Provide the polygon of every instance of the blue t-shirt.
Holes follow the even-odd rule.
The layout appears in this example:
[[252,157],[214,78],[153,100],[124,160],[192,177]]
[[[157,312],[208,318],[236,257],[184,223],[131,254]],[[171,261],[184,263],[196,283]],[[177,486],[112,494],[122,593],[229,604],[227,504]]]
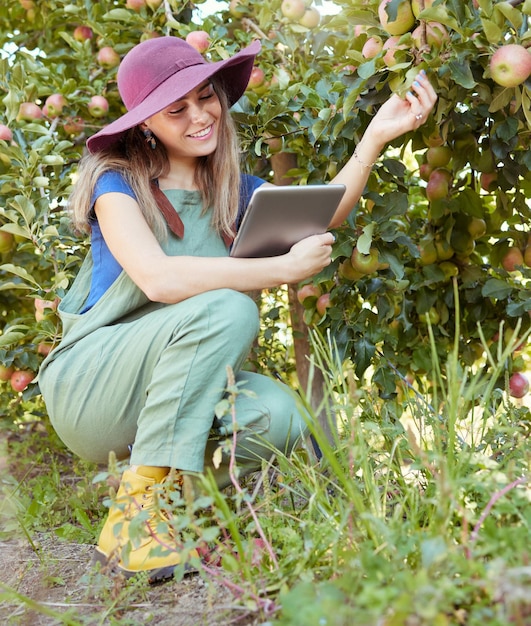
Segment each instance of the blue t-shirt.
[[[93,263],[90,292],[82,314],[91,308],[120,275],[122,268],[110,251],[101,232],[96,216],[94,214],[90,221],[91,229],[91,248]],[[104,194],[113,192],[124,193],[136,200],[136,195],[119,171],[107,171],[98,180],[91,201],[92,208],[99,197]],[[252,194],[254,190],[264,184],[265,180],[252,175],[242,174],[240,186],[240,196],[236,228],[238,229]]]

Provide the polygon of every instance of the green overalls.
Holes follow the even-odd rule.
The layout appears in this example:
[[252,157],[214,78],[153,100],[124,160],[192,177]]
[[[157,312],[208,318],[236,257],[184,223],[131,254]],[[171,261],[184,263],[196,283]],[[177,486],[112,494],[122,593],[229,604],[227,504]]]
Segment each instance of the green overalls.
[[[228,365],[232,368],[243,389],[254,392],[254,397],[239,393],[236,403],[237,443],[236,456],[243,473],[259,469],[262,458],[270,458],[277,449],[288,453],[306,429],[292,393],[276,381],[266,376],[240,370],[260,327],[257,306],[247,295],[228,289],[210,291],[171,305],[151,302],[124,271],[91,309],[79,315],[89,292],[93,258],[89,252],[71,288],[59,306],[64,338],[43,363],[39,375],[39,384],[53,426],[66,445],[81,458],[106,464],[110,450],[120,459],[130,458],[130,464],[169,467],[197,473],[212,464],[212,454],[218,445],[214,435],[229,435],[233,432],[231,412],[219,420],[214,415],[215,406],[226,394]],[[229,253],[223,240],[211,227],[209,212],[201,216],[200,193],[178,190],[164,191],[184,222],[185,236],[181,239],[170,233],[162,246],[168,255],[225,256]],[[227,457],[217,472],[218,484],[227,485]]]

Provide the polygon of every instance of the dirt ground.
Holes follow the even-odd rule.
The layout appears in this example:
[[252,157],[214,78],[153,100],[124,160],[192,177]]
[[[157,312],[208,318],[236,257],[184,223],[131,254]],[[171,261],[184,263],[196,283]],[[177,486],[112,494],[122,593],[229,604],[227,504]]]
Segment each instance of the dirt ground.
[[[172,626],[227,626],[231,624],[242,626],[257,626],[264,621],[256,617],[223,586],[215,582],[208,582],[198,575],[190,576],[181,581],[173,581],[154,586],[128,582],[126,588],[120,580],[113,582],[95,571],[91,563],[93,546],[68,543],[44,534],[39,540],[37,553],[25,538],[0,542],[0,624],[12,626],[49,626],[63,624],[79,625],[114,624]],[[18,601],[13,596],[13,591],[20,595]],[[5,585],[11,590],[5,595]]]

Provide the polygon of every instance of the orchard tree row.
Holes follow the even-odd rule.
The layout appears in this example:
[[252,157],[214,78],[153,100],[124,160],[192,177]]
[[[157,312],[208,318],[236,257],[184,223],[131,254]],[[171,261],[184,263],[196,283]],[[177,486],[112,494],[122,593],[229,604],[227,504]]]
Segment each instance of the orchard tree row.
[[[61,337],[56,307],[71,283],[88,245],[70,230],[65,205],[86,138],[123,112],[116,87],[116,70],[122,56],[141,39],[169,34],[185,38],[209,59],[218,60],[260,37],[263,47],[244,98],[234,107],[247,171],[279,181],[307,184],[329,181],[350,156],[374,112],[392,92],[405,93],[420,68],[426,70],[439,95],[435,111],[424,127],[390,145],[372,171],[365,193],[347,225],[337,230],[333,264],[308,284],[298,286],[298,298],[290,301],[292,316],[302,312],[304,325],[331,332],[345,362],[352,363],[359,381],[370,382],[383,399],[397,398],[397,373],[419,384],[432,373],[428,327],[432,328],[441,363],[445,363],[459,321],[459,352],[462,364],[490,367],[484,351],[529,328],[531,260],[530,228],[531,32],[528,24],[531,1],[453,0],[337,0],[338,14],[322,16],[318,2],[307,0],[233,0],[219,3],[219,12],[199,18],[198,3],[171,0],[103,0],[92,4],[78,0],[7,0],[0,8],[0,344],[0,395],[10,417],[42,410],[36,387],[29,384],[42,359]],[[515,396],[527,392],[524,376],[525,344],[506,363]],[[257,357],[262,367],[293,369],[280,352],[281,343],[273,340]],[[282,298],[264,306],[264,321],[270,331],[285,318]]]

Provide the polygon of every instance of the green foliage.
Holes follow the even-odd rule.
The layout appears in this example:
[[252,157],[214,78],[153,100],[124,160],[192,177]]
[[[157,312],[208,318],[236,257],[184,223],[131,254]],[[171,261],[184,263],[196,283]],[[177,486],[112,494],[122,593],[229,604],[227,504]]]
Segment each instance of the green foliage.
[[[300,401],[323,456],[319,461],[304,447],[288,458],[280,453],[254,479],[238,480],[237,466],[232,471],[233,488],[221,493],[210,476],[201,477],[195,488],[176,493],[172,501],[173,524],[179,533],[186,532],[186,547],[208,546],[210,557],[201,568],[199,575],[232,591],[240,616],[280,626],[376,624],[429,626],[465,623],[471,625],[525,623],[531,611],[528,542],[531,521],[528,489],[531,410],[508,403],[494,385],[490,375],[459,364],[455,346],[448,356],[448,379],[428,392],[407,396],[405,413],[367,391],[355,389],[355,380],[343,370],[336,346],[316,333],[312,333],[316,366],[324,368],[327,392],[324,403],[341,425],[332,446],[303,397]],[[25,512],[24,527],[28,537],[48,523],[53,509],[55,531],[76,527],[84,538],[85,526],[73,513],[77,508],[91,513],[94,530],[105,510],[93,508],[95,496],[115,483],[115,466],[99,474],[91,486],[78,476],[75,503],[60,509],[53,503],[66,502],[59,482],[42,473],[25,476],[12,491],[23,501],[31,492],[41,504]],[[92,593],[101,597],[101,619],[114,610],[128,624],[127,606],[138,588],[113,587],[94,569],[88,578]],[[505,357],[515,346],[508,344],[493,361],[493,371],[503,372]],[[441,368],[433,341],[430,350],[434,366],[434,380]],[[29,601],[13,593],[9,600],[23,604]],[[66,454],[58,444],[53,449],[54,457]],[[232,440],[219,443],[230,454]],[[44,514],[44,503],[52,503],[50,514]],[[87,475],[80,464],[75,473]],[[18,449],[19,459],[29,456]]]

